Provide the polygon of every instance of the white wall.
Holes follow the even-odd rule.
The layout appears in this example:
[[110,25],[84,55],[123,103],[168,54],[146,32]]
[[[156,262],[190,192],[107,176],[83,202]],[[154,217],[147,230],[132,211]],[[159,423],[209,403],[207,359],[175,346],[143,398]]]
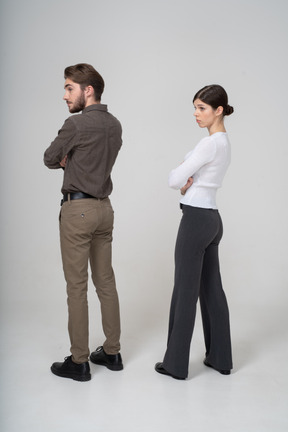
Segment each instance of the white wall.
[[158,320],[165,331],[173,280],[173,251],[180,215],[178,206],[179,194],[167,187],[167,175],[206,132],[198,128],[193,117],[192,98],[197,90],[207,84],[218,83],[225,87],[236,112],[225,121],[233,148],[233,161],[218,198],[225,231],[221,249],[222,274],[232,314],[232,323],[243,321],[243,325],[260,310],[269,320],[287,304],[287,127],[287,2],[283,0],[207,0],[203,2],[188,0],[84,0],[80,1],[70,0],[3,0],[1,4],[1,209],[1,285],[2,311],[26,309],[28,316],[40,311],[65,316],[65,293],[59,249],[57,217],[59,208],[62,172],[50,171],[42,163],[44,152],[69,114],[63,100],[63,71],[66,66],[80,62],[92,63],[104,77],[106,84],[103,101],[122,124],[124,144],[113,172],[114,191],[111,197],[115,209],[114,264],[122,308],[123,331],[127,336],[144,327],[151,333]]

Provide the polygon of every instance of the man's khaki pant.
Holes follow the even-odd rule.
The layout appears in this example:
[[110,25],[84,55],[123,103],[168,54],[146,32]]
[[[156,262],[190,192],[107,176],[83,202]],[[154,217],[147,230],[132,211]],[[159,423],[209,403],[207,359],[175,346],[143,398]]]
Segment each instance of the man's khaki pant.
[[71,345],[72,360],[77,363],[87,362],[89,355],[89,349],[88,345],[89,337],[87,289],[88,277],[88,264],[90,260],[91,273],[101,307],[103,329],[106,339],[103,345],[106,354],[117,354],[120,349],[120,321],[119,304],[111,258],[112,233],[113,229],[114,215],[109,198],[103,200],[91,199],[68,200],[62,205],[60,216],[60,237],[62,258],[64,274],[67,283],[68,309],[68,327]]

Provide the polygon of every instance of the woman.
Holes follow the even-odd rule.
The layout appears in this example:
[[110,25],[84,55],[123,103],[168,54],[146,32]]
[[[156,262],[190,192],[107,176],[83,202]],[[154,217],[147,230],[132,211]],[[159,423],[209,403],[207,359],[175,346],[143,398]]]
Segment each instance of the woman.
[[205,365],[213,368],[222,374],[229,375],[232,368],[232,361],[229,316],[228,306],[222,286],[219,266],[218,247],[223,231],[222,222],[216,206],[216,193],[221,184],[230,162],[230,145],[224,124],[224,117],[233,113],[233,107],[229,106],[226,92],[220,85],[209,85],[198,91],[193,100],[196,120],[200,127],[208,129],[209,136],[202,139],[194,149],[186,155],[184,162],[177,168],[171,171],[169,178],[169,186],[175,189],[180,189],[182,196],[180,203],[183,214],[177,238],[175,252],[175,283],[171,302],[167,348],[163,362],[155,364],[155,370],[160,373],[178,379],[184,379],[188,376],[189,354],[195,319],[198,296],[200,301],[205,343],[206,347]]

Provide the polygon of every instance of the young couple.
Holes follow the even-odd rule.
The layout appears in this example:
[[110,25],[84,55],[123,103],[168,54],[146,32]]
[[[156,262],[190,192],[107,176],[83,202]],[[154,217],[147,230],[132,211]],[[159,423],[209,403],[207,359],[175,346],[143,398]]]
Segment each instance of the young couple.
[[[100,104],[105,82],[100,74],[90,65],[83,63],[65,68],[64,98],[71,113],[83,112],[68,118],[44,154],[44,163],[50,169],[63,169],[64,173],[59,221],[61,251],[64,274],[67,285],[68,319],[68,328],[71,345],[71,355],[62,362],[52,363],[51,370],[55,375],[81,381],[89,381],[91,377],[89,361],[116,371],[123,370],[123,365],[120,350],[120,321],[119,304],[111,258],[113,222],[113,211],[109,198],[112,191],[111,171],[122,144],[122,131],[120,122],[108,112],[107,105]],[[223,232],[222,222],[216,204],[216,193],[222,182],[230,161],[230,145],[224,124],[224,117],[233,113],[225,91],[220,85],[209,85],[198,91],[193,100],[196,121],[201,128],[207,128],[209,135],[201,140],[185,157],[184,162],[169,174],[169,186],[181,191],[180,205],[183,213],[176,242],[175,255],[175,279],[170,311],[167,349],[162,362],[156,363],[155,369],[158,373],[184,380],[188,375],[189,355],[198,298],[200,302],[206,349],[204,364],[227,376],[232,368],[232,361],[228,305],[222,286],[219,267],[218,248]],[[90,354],[88,344],[89,336],[87,290],[89,262],[92,278],[100,302],[105,343]]]

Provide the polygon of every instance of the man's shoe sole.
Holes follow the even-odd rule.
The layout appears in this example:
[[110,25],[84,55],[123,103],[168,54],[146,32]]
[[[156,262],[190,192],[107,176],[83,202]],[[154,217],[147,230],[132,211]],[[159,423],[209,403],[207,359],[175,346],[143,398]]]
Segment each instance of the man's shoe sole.
[[110,370],[114,371],[118,371],[123,370],[123,364],[118,365],[114,365],[108,364],[104,362],[98,361],[93,360],[90,355],[90,361],[95,364],[104,366],[106,367]]
[[75,374],[71,375],[72,374],[59,373],[59,372],[55,370],[51,367],[51,372],[57,376],[65,378],[69,378],[74,380],[82,382],[86,382],[91,380],[91,374],[87,375],[79,375]]

